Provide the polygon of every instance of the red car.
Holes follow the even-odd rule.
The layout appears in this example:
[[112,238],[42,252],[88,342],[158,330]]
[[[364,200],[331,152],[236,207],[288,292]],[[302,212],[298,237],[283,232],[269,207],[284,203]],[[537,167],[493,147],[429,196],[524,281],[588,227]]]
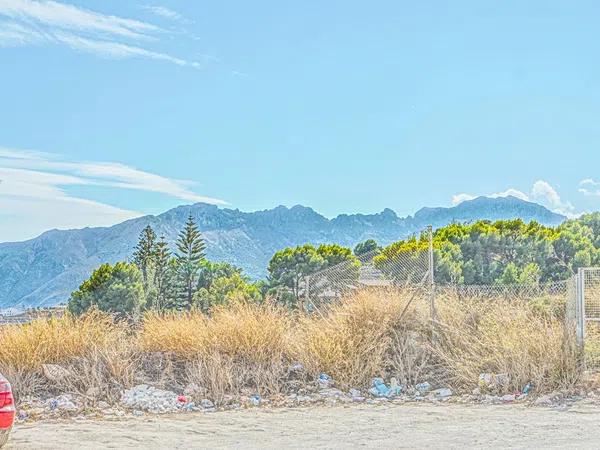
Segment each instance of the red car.
[[9,437],[9,434],[12,428],[15,416],[15,411],[14,398],[12,393],[11,386],[7,380],[0,373],[0,448],[4,446],[7,442]]

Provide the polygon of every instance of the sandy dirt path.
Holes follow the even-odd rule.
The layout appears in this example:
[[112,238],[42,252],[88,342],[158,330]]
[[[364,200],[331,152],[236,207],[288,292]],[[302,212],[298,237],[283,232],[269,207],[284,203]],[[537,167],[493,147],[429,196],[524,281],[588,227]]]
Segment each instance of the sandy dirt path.
[[43,422],[17,426],[8,449],[82,449],[115,448],[121,449],[256,448],[282,449],[287,448],[466,448],[600,448],[600,407],[577,406],[566,411],[516,406],[406,405],[373,406],[354,405],[345,407],[318,407],[302,409],[260,409],[213,413],[155,417],[129,418],[116,421],[87,421]]

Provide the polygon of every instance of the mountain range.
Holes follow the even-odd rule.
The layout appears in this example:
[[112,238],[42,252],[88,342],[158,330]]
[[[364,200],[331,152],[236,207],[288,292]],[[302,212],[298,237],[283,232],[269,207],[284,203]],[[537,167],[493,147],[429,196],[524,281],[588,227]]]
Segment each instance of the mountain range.
[[449,208],[423,208],[413,216],[401,218],[389,208],[377,214],[342,214],[330,220],[310,208],[298,205],[291,208],[281,206],[268,210],[253,212],[244,212],[201,203],[177,207],[157,216],[145,216],[107,227],[47,231],[37,238],[22,242],[0,244],[0,308],[50,306],[66,302],[70,294],[103,262],[113,263],[130,258],[141,231],[147,224],[151,225],[159,236],[164,235],[171,246],[190,214],[194,217],[207,244],[207,257],[211,260],[228,262],[243,268],[246,274],[255,279],[266,277],[266,267],[274,252],[283,248],[308,243],[338,243],[349,247],[372,237],[384,246],[424,230],[429,225],[438,228],[453,222],[470,222],[481,219],[493,220],[519,218],[525,221],[535,220],[546,225],[561,224],[566,218],[539,205],[512,197],[494,198],[480,197]]

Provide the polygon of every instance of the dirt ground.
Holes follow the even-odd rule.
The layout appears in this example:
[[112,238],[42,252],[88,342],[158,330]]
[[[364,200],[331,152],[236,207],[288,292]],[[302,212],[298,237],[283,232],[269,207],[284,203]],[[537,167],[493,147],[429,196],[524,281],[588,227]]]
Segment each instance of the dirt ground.
[[600,407],[579,405],[565,411],[510,405],[495,406],[431,405],[390,405],[382,406],[353,405],[344,407],[317,407],[302,409],[256,409],[205,414],[201,413],[172,416],[130,418],[112,421],[75,420],[60,422],[42,422],[16,426],[9,449],[81,449],[112,448],[177,449],[200,448],[405,448],[481,448],[485,447],[518,448],[598,448],[600,440]]

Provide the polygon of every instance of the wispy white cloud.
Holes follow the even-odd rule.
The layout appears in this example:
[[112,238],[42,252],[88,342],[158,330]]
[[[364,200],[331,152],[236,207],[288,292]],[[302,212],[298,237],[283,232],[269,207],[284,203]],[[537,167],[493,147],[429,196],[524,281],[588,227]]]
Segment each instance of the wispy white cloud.
[[[562,199],[554,187],[552,187],[547,181],[541,180],[537,180],[533,185],[529,193],[513,188],[509,188],[506,191],[483,195],[492,198],[505,197],[512,196],[525,201],[535,201],[547,207],[553,211],[568,217],[575,217],[579,215],[576,211],[574,206],[569,202]],[[476,199],[475,195],[465,193],[457,194],[452,197],[452,204],[456,205],[468,200]]]
[[97,32],[133,38],[145,37],[145,33],[159,31],[159,27],[141,21],[93,12],[73,5],[53,1],[35,0],[0,0],[0,13],[15,20],[32,21],[42,25],[76,31]]
[[452,205],[455,206],[466,201],[472,200],[476,198],[476,196],[474,195],[469,194],[465,193],[460,193],[452,196]]
[[121,164],[110,162],[92,162],[68,161],[51,154],[0,148],[0,237],[0,241],[17,240],[32,237],[50,228],[67,228],[111,225],[141,215],[139,211],[124,209],[72,195],[67,188],[74,186],[103,186],[165,194],[172,197],[189,202],[201,202],[215,204],[226,204],[223,200],[199,195],[189,188],[193,183],[181,180],[176,180]]
[[177,21],[185,21],[184,17],[179,13],[173,10],[163,6],[151,5],[144,5],[142,8],[148,11],[157,16]]
[[585,196],[600,197],[600,183],[590,178],[582,180],[579,184],[580,188],[577,190]]
[[68,4],[54,1],[34,0],[0,0],[0,15],[3,19],[0,23],[0,46],[53,45],[65,45],[73,49],[115,59],[132,58],[146,58],[165,61],[182,66],[201,67],[198,63],[190,60],[154,50],[149,46],[169,32],[156,25],[143,21],[99,13]]

